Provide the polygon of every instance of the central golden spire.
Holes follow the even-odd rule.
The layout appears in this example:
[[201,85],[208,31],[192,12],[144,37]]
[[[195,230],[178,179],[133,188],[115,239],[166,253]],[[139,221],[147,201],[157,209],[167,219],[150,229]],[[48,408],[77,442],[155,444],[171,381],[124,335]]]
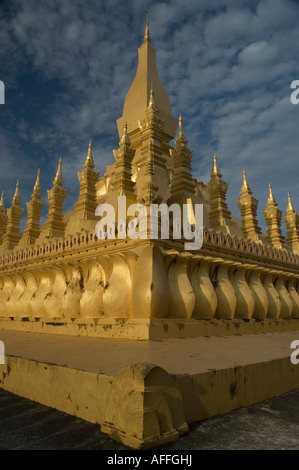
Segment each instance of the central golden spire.
[[122,117],[117,120],[118,131],[120,140],[123,134],[123,130],[124,122],[127,122],[128,134],[131,140],[132,147],[134,148],[135,144],[131,134],[139,129],[139,122],[143,121],[145,117],[145,112],[149,102],[151,89],[154,93],[155,97],[155,105],[159,110],[161,119],[165,121],[165,133],[170,136],[169,140],[174,139],[177,125],[177,120],[172,115],[171,107],[168,95],[162,83],[157,70],[156,59],[156,50],[150,39],[148,13],[147,12],[144,39],[138,50],[138,65],[137,72],[125,99]]

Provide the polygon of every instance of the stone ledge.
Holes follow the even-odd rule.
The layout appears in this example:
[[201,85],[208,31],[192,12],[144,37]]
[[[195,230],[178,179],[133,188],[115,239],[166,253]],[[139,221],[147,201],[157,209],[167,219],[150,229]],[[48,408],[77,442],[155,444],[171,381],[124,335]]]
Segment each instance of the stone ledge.
[[236,319],[229,320],[215,319],[210,320],[192,319],[155,319],[121,318],[117,319],[79,318],[74,319],[50,318],[8,317],[10,318],[0,318],[0,329],[30,332],[53,334],[107,338],[137,339],[141,340],[156,339],[181,338],[191,338],[207,336],[242,335],[250,334],[273,333],[299,330],[299,319],[266,319],[261,321]]

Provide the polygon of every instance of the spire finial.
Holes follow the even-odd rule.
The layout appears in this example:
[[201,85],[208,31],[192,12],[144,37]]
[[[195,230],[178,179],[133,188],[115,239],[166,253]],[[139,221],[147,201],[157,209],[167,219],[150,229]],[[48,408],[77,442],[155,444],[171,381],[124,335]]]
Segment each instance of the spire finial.
[[213,169],[212,167],[211,177],[212,175],[217,176],[222,176],[219,169],[217,161],[216,154],[214,154],[213,161]]
[[36,181],[33,189],[32,198],[34,198],[34,197],[39,199],[41,198],[41,194],[40,177],[40,168],[37,173]]
[[287,208],[287,212],[294,212],[295,210],[293,205],[291,201],[290,195],[288,192],[288,201]]
[[185,136],[183,129],[183,125],[181,113],[180,113],[179,117],[178,130],[177,137],[175,141],[177,145],[179,142],[181,145],[185,145],[186,146],[188,142]]
[[4,207],[4,192],[2,192],[0,202],[0,207]]
[[268,204],[275,204],[276,206],[276,203],[273,195],[272,188],[271,184],[269,182],[269,191],[268,200]]
[[154,96],[153,85],[151,82],[150,94],[148,106],[152,108],[156,107],[155,106],[155,101]]
[[241,190],[241,194],[251,194],[251,191],[249,186],[248,183],[245,170],[243,168],[243,177]]
[[125,143],[129,145],[130,144],[130,140],[127,133],[127,123],[128,122],[124,121],[123,132],[123,134],[121,138],[120,143]]
[[53,180],[53,185],[56,186],[61,186],[63,185],[62,168],[62,158],[60,157],[56,174],[54,181]]
[[92,155],[92,141],[90,140],[88,148],[88,151],[85,163],[84,164],[84,168],[90,167],[88,168],[94,168],[94,163]]
[[184,134],[183,130],[182,117],[180,112],[179,119],[179,125],[178,132],[178,136],[183,136]]
[[17,181],[16,188],[13,198],[12,203],[12,205],[18,205],[20,204],[19,191],[19,181]]
[[145,30],[144,41],[143,41],[144,43],[149,42],[151,42],[150,38],[149,29],[149,20],[148,11],[146,11],[146,25]]

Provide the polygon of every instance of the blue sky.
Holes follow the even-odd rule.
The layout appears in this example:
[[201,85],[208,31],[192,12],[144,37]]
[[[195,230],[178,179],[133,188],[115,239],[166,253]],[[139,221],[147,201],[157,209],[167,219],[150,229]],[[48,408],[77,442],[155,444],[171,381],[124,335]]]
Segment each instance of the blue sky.
[[[103,175],[106,165],[114,162],[112,150],[118,148],[117,118],[121,117],[125,96],[134,78],[137,67],[137,50],[143,39],[146,9],[149,10],[151,40],[156,48],[159,75],[169,95],[174,117],[182,113],[185,133],[193,150],[193,174],[201,181],[208,181],[215,151],[224,180],[229,183],[228,196],[229,209],[236,217],[240,214],[235,200],[239,195],[244,167],[254,197],[259,199],[258,220],[264,231],[265,225],[262,213],[268,197],[268,183],[271,182],[275,199],[285,214],[288,190],[299,212],[298,175],[299,137],[299,106],[290,104],[291,82],[299,79],[299,2],[294,0],[207,1],[191,0],[152,1],[134,0],[62,0],[1,0],[0,5],[0,79],[6,84],[5,105],[0,105],[0,191],[5,190],[5,207],[10,207],[16,181],[20,180],[21,207],[25,208],[30,199],[38,168],[41,169],[42,198],[45,203],[42,214],[43,222],[47,212],[47,189],[51,188],[60,155],[63,160],[64,187],[69,190],[64,209],[71,210],[78,197],[77,171],[81,171],[87,152],[89,140],[93,141],[93,154],[97,170]],[[22,228],[26,221],[26,209],[22,221]]]

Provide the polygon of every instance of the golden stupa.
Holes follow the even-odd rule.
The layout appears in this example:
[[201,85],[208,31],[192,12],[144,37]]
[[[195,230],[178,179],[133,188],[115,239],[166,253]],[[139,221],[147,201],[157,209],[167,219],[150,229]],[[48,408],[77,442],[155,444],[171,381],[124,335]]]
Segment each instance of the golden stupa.
[[[211,162],[210,182],[201,182],[192,176],[191,167],[192,153],[183,129],[183,120],[172,115],[169,99],[156,69],[156,50],[151,42],[147,17],[144,40],[138,51],[139,59],[137,73],[125,99],[123,114],[117,121],[120,143],[114,152],[115,164],[107,167],[106,173],[100,177],[96,169],[90,141],[83,169],[79,174],[80,192],[72,213],[63,214],[63,206],[67,191],[63,186],[63,166],[60,158],[52,188],[48,192],[49,207],[46,222],[40,228],[40,216],[42,208],[39,171],[30,201],[27,205],[27,223],[22,235],[18,232],[23,211],[20,205],[18,181],[11,207],[5,211],[3,193],[0,204],[0,329],[5,342],[5,331],[39,335],[46,343],[52,335],[60,336],[62,342],[73,336],[88,337],[91,342],[103,338],[117,341],[121,349],[124,340],[141,340],[198,341],[205,336],[230,338],[237,334],[245,339],[252,336],[259,342],[269,334],[289,334],[299,329],[299,301],[298,286],[299,270],[299,218],[289,196],[285,218],[287,238],[282,237],[281,226],[282,211],[278,209],[270,184],[267,206],[263,212],[267,225],[267,235],[262,234],[256,217],[258,202],[253,196],[244,170],[240,196],[237,201],[241,214],[240,220],[230,213],[226,200],[227,184],[223,179],[215,155]],[[179,434],[187,431],[189,423],[299,386],[299,371],[284,357],[275,365],[272,359],[250,360],[246,366],[268,362],[269,370],[255,365],[254,374],[240,369],[239,383],[229,368],[222,378],[216,375],[214,386],[219,392],[219,399],[202,391],[214,378],[208,374],[202,379],[189,371],[189,382],[182,374],[169,373],[149,356],[147,361],[140,361],[137,349],[136,358],[117,374],[98,376],[96,386],[91,371],[83,373],[80,367],[55,368],[44,359],[30,365],[29,358],[17,358],[17,354],[8,354],[8,364],[0,366],[0,386],[12,391],[98,423],[114,438],[134,447],[149,447],[176,439]],[[198,203],[203,205],[203,243],[200,250],[184,250],[185,238],[151,239],[148,221],[142,237],[109,237],[98,239],[95,232],[97,221],[96,208],[101,204],[110,204],[118,215],[118,196],[126,196],[126,209],[133,204],[142,204],[148,216],[151,204],[189,204],[193,210]],[[84,407],[77,404],[77,412],[65,398],[72,382],[77,402],[88,400],[86,393],[96,387],[97,404]],[[241,387],[237,398],[219,391],[232,382]],[[128,217],[121,224],[128,225],[133,217]],[[116,222],[116,234],[121,232],[120,224]],[[55,379],[60,389],[52,389]],[[70,377],[65,385],[66,369]],[[254,390],[258,383],[262,383],[260,390]],[[175,138],[174,148],[168,143]],[[197,400],[205,406],[197,408]]]

